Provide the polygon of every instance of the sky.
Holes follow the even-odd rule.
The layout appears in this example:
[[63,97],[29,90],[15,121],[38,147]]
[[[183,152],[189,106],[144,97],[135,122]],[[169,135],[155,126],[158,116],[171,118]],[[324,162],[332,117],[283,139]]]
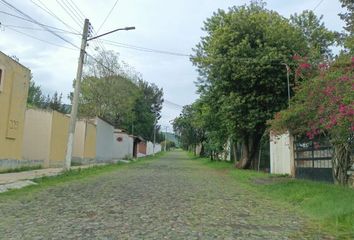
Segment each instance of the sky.
[[[175,117],[179,115],[183,105],[190,104],[198,97],[194,83],[197,79],[198,75],[188,56],[204,34],[202,30],[203,22],[217,10],[249,3],[249,0],[151,0],[147,1],[139,0],[107,0],[103,1],[91,0],[5,0],[40,23],[65,30],[72,33],[59,31],[58,35],[65,39],[66,41],[46,31],[41,31],[39,26],[3,13],[4,12],[24,17],[19,13],[7,6],[0,0],[0,51],[10,56],[16,56],[22,64],[31,69],[35,83],[41,86],[45,93],[61,92],[65,96],[65,102],[69,102],[66,97],[72,90],[72,82],[75,77],[79,52],[71,43],[76,46],[80,46],[83,18],[88,18],[96,31],[100,34],[122,27],[135,26],[135,31],[121,31],[102,37],[100,43],[107,50],[112,50],[118,52],[121,60],[127,63],[142,75],[143,79],[163,88],[165,101],[162,112],[162,117],[159,123],[165,129],[172,130],[170,123]],[[342,10],[338,0],[267,0],[267,8],[278,12],[285,17],[289,17],[292,13],[300,13],[304,10],[315,10],[316,15],[323,15],[323,20],[327,28],[342,32],[343,24],[338,15]],[[109,41],[136,46],[181,54],[181,56],[139,51],[133,49],[109,45]],[[87,50],[93,56],[96,52],[95,47],[98,43],[91,42]],[[74,3],[81,11],[67,10],[75,8]],[[54,14],[49,14],[42,9],[50,10]],[[111,13],[105,22],[103,21],[111,10]]]

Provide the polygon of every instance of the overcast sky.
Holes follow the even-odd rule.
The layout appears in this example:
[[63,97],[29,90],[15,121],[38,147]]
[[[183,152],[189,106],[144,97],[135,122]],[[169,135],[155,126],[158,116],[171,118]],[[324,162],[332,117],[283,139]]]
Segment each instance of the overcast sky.
[[[193,48],[199,41],[203,33],[201,29],[204,20],[219,8],[226,9],[231,6],[244,4],[250,2],[245,0],[119,0],[112,13],[98,33],[103,33],[119,27],[136,26],[136,31],[121,31],[102,38],[102,40],[109,40],[130,45],[190,55]],[[35,30],[7,27],[9,25],[37,28],[39,27],[28,22],[12,17],[0,12],[0,21],[2,25],[0,33],[0,50],[10,56],[15,55],[19,58],[20,62],[31,69],[35,82],[43,88],[46,93],[61,92],[66,96],[72,89],[72,81],[75,76],[79,51],[61,39],[47,32]],[[109,45],[104,43],[105,49],[120,52],[120,59],[126,62],[140,72],[145,80],[156,84],[164,89],[164,97],[167,101],[164,105],[160,125],[165,126],[180,113],[181,106],[192,103],[197,97],[194,82],[197,78],[197,74],[188,57],[144,52]],[[5,0],[41,23],[74,32],[75,31],[82,32],[81,27],[83,21],[75,22],[63,8],[74,2],[90,21],[97,31],[117,0],[107,0],[101,1],[91,0]],[[267,8],[272,9],[287,17],[296,12],[299,13],[307,9],[314,9],[318,15],[324,15],[324,22],[329,29],[341,31],[343,24],[337,14],[342,11],[338,0],[268,0]],[[59,33],[63,37],[75,45],[80,47],[80,36],[75,34]],[[47,8],[68,25],[69,27],[64,24],[38,7],[34,3]],[[19,13],[4,5],[0,0],[0,11],[2,11],[20,16]],[[14,31],[13,29],[40,39],[59,45],[55,46],[34,39]],[[91,43],[88,52],[94,55],[95,49]],[[71,49],[59,47],[64,46]]]

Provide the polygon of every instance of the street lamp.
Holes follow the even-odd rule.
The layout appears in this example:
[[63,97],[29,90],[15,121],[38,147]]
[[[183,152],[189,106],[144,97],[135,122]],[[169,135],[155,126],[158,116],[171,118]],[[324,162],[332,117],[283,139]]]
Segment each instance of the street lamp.
[[287,65],[289,64],[283,63],[281,64],[284,65],[286,67],[287,75],[287,81],[288,97],[288,105],[290,108],[290,97],[291,99],[290,94],[290,87],[289,78],[290,70],[291,70],[289,66]]

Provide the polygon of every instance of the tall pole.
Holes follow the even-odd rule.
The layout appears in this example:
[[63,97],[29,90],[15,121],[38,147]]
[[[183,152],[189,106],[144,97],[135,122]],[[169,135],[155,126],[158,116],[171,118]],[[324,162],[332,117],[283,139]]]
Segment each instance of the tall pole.
[[286,63],[281,63],[286,67],[287,75],[287,82],[288,98],[288,105],[290,108],[290,98],[291,100],[290,91],[290,79],[289,81],[290,75],[289,77],[291,69],[290,68]]
[[164,151],[166,152],[167,148],[166,144],[167,146],[167,137],[166,139],[167,135],[167,128],[168,128],[166,125],[165,132],[165,138]]
[[156,125],[157,121],[156,118],[154,124],[153,139],[153,156],[155,156],[155,152],[156,138]]
[[288,65],[286,65],[287,73],[287,80],[288,94],[288,104],[290,108],[290,97],[291,99],[290,92],[290,81],[289,79],[290,69]]
[[72,105],[70,122],[68,138],[66,153],[65,166],[65,170],[69,170],[71,165],[71,161],[73,148],[73,143],[77,116],[80,87],[84,62],[85,50],[87,43],[88,34],[89,26],[89,20],[85,19],[82,37],[82,39],[79,58],[78,62],[77,73],[75,82],[75,86],[73,100]]

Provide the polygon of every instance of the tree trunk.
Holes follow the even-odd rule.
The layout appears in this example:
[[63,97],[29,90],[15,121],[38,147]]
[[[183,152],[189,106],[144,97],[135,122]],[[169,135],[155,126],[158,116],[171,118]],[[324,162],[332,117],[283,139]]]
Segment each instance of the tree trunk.
[[237,168],[246,169],[257,169],[259,159],[258,156],[259,156],[260,144],[261,136],[258,134],[253,134],[255,135],[245,137],[242,144],[242,155],[240,160],[236,165]]
[[232,145],[233,155],[234,162],[236,165],[237,161],[237,143],[233,143]]
[[333,178],[335,183],[341,185],[347,185],[349,177],[347,173],[351,167],[351,151],[350,144],[346,143],[335,143],[334,146],[334,154],[332,160],[332,168]]
[[201,148],[199,156],[202,157],[205,155],[204,145],[201,143]]

